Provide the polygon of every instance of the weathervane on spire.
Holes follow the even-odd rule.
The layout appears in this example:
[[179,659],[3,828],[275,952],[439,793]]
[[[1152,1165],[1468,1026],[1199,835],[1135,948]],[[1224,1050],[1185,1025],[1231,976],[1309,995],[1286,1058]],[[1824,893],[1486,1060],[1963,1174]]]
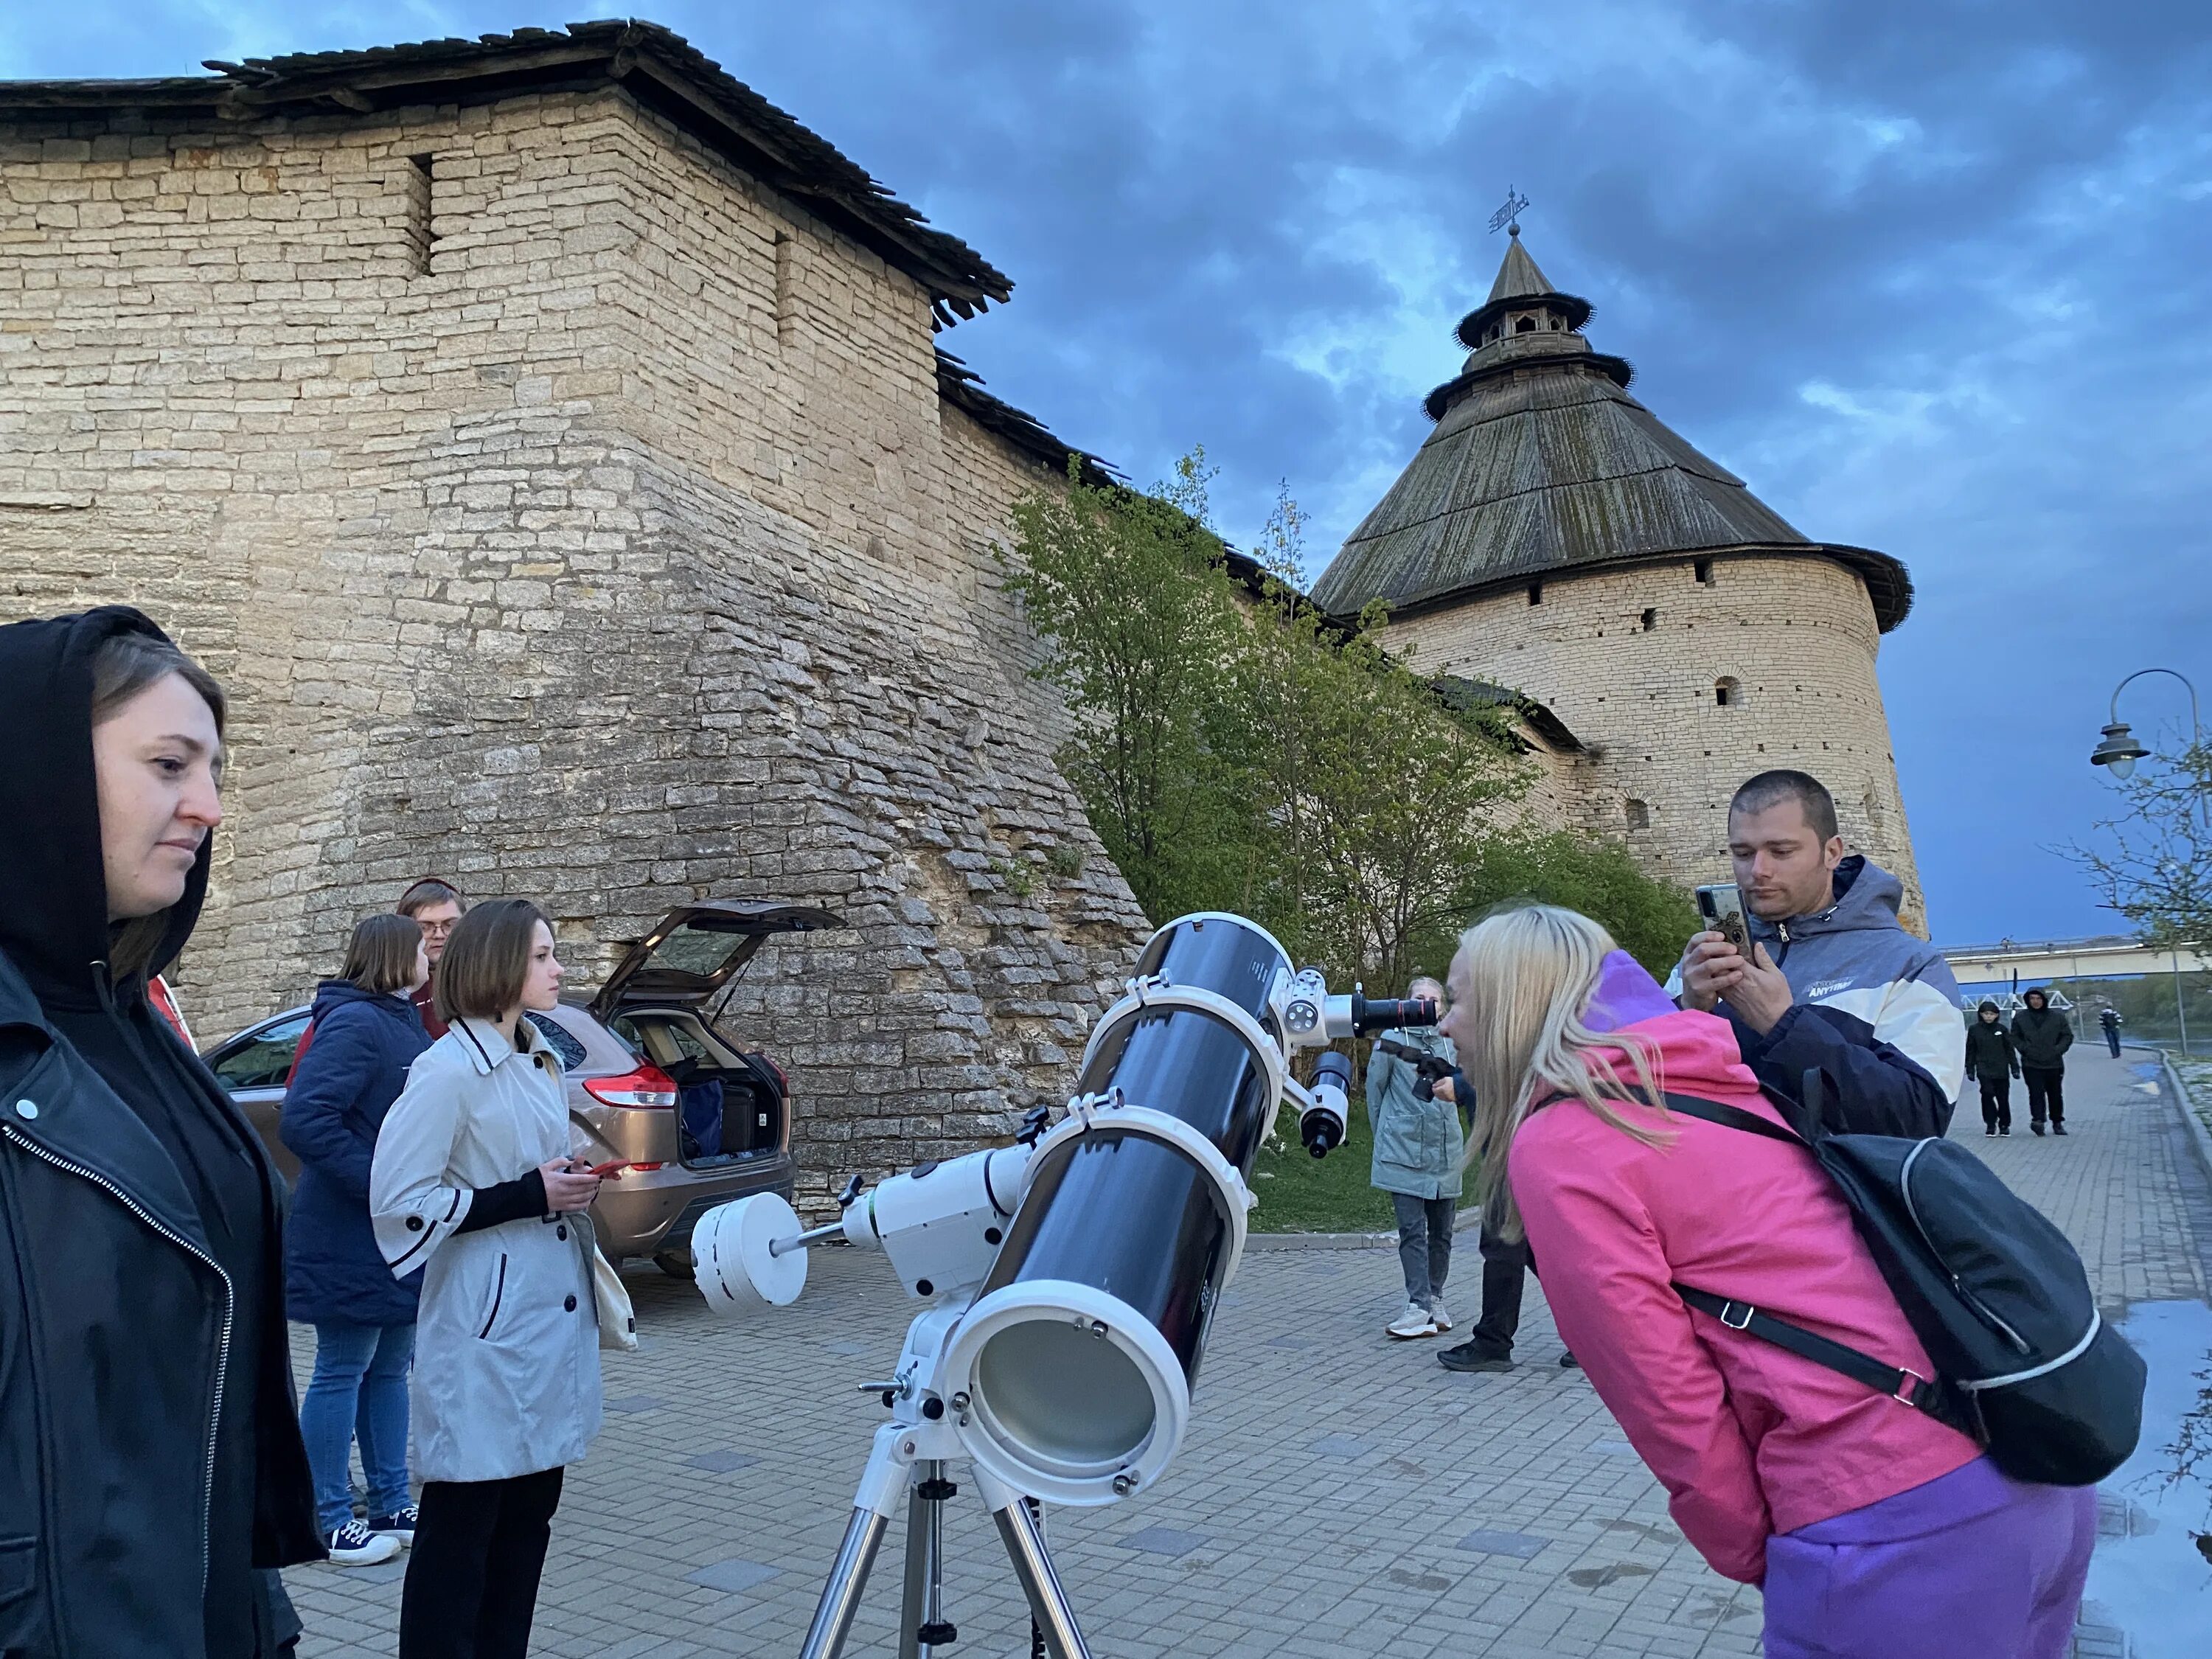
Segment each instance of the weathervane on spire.
[[1530,205],[1529,199],[1510,186],[1505,204],[1489,219],[1489,229],[1493,234],[1501,228],[1506,228],[1511,236],[1517,239],[1519,233],[1517,216],[1519,212]]

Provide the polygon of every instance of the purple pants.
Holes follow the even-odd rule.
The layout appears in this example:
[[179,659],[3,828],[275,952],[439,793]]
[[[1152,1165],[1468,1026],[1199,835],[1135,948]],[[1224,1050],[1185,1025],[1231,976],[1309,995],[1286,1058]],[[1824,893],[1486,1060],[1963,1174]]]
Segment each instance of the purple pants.
[[2070,1641],[2096,1534],[2095,1489],[2033,1486],[2013,1481],[1984,1457],[1937,1480],[1871,1505],[1767,1540],[1764,1640],[1766,1659],[2063,1659]]

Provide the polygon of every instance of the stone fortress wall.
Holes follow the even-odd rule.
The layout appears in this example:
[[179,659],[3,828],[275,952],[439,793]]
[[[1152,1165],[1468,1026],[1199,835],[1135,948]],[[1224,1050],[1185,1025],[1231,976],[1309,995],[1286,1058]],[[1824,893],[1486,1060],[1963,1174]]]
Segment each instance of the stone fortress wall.
[[1013,500],[1050,474],[939,398],[926,292],[611,87],[367,117],[0,127],[0,619],[125,599],[146,608],[230,685],[234,761],[215,900],[179,975],[191,1015],[210,1035],[295,1000],[335,965],[351,921],[424,872],[454,876],[472,896],[530,894],[553,911],[574,983],[593,983],[670,903],[713,893],[821,902],[845,914],[851,929],[769,947],[732,1007],[794,1075],[802,1192],[1007,1127],[1008,1109],[1064,1090],[1082,1031],[1128,963],[1144,922],[1049,758],[1067,717],[1022,671],[1030,653],[988,557]]
[[1589,749],[1569,765],[1544,755],[1550,789],[1572,799],[1579,828],[1626,841],[1648,870],[1684,885],[1731,879],[1725,852],[1727,802],[1737,785],[1760,769],[1790,767],[1818,776],[1834,793],[1846,844],[1894,872],[1905,885],[1905,923],[1924,933],[1924,910],[1875,667],[1880,633],[1864,585],[1858,574],[1820,557],[1738,555],[1549,574],[1540,584],[1515,586],[1391,623],[1383,637],[1419,670],[1490,680],[1543,702]]

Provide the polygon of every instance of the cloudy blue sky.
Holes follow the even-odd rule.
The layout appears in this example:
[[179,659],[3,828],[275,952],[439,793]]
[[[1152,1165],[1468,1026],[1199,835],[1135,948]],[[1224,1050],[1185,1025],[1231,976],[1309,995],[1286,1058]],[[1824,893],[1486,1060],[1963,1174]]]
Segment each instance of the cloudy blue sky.
[[[1596,304],[1592,338],[1638,364],[1639,396],[1811,536],[1889,550],[1912,568],[1921,598],[1881,665],[1900,773],[1939,940],[2083,934],[2115,925],[2051,845],[2087,833],[2107,797],[2086,761],[2114,682],[2148,663],[2178,667],[2212,690],[2212,16],[2200,0],[939,0],[661,3],[653,12],[1014,276],[1016,300],[945,338],[1001,394],[1145,481],[1201,441],[1218,466],[1216,516],[1232,539],[1249,540],[1281,482],[1307,507],[1316,571],[1421,440],[1420,396],[1455,368],[1451,325],[1486,293],[1503,249],[1484,223],[1510,184],[1534,198],[1524,234],[1550,276]],[[191,72],[198,61],[541,26],[611,13],[586,4],[80,0],[0,11],[0,76],[99,76]],[[2122,713],[2153,729],[2186,717],[2179,687],[2154,679],[2130,689]]]

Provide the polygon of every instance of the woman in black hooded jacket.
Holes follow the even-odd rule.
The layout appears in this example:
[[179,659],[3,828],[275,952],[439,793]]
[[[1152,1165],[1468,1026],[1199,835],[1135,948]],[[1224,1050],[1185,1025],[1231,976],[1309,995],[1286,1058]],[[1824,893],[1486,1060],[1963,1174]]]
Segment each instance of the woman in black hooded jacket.
[[155,1655],[187,1659],[259,1659],[287,1638],[276,1567],[318,1558],[310,1480],[295,1413],[282,1296],[278,1185],[257,1136],[206,1070],[148,1006],[145,983],[178,957],[205,896],[218,801],[224,699],[219,687],[138,611],[118,607],[0,628],[0,723],[11,750],[0,778],[0,1650],[13,1659]]

